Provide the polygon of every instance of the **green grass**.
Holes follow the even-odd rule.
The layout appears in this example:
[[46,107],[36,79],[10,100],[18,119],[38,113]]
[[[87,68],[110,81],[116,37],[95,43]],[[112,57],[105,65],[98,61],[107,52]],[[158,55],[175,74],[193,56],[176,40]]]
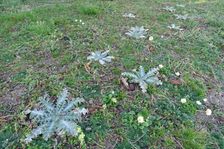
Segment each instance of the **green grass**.
[[[48,92],[53,98],[66,86],[73,97],[82,96],[87,100],[85,105],[91,112],[80,124],[85,134],[85,143],[87,148],[150,148],[155,149],[159,148],[214,149],[223,148],[224,141],[223,122],[224,117],[222,104],[213,104],[210,95],[212,91],[223,94],[224,72],[224,17],[224,1],[205,1],[172,0],[168,2],[164,0],[137,0],[112,0],[67,0],[63,1],[57,0],[52,1],[40,0],[0,0],[0,124],[0,148],[52,148],[55,144],[54,139],[45,142],[40,136],[28,146],[22,141],[31,130],[32,126],[26,115],[23,113],[26,109],[34,107],[39,97]],[[143,94],[138,87],[133,92],[125,90],[120,83],[121,72],[137,69],[141,64],[146,69],[158,66],[163,63],[164,67],[159,73],[164,85],[158,87],[150,86],[147,94]],[[102,66],[96,62],[91,62],[89,72],[84,68],[88,62],[86,58],[92,51],[104,50],[109,46],[111,50],[110,54],[115,57],[112,63]],[[128,37],[124,34],[131,27],[138,25],[149,29],[147,39],[137,40]],[[187,20],[176,20],[172,14],[161,9],[166,6],[174,6],[178,4],[184,4],[185,8],[177,7],[176,14],[188,14],[191,18]],[[78,138],[66,137],[58,144],[59,148],[80,148]],[[170,31],[167,26],[173,23],[179,25],[185,29],[183,32]],[[138,16],[134,19],[129,19],[121,16],[127,12],[132,12]],[[140,124],[136,121],[139,115],[143,115],[147,122]],[[211,108],[213,112],[211,116],[205,116],[204,112],[207,108]],[[174,84],[170,80],[177,80],[181,82],[178,86]],[[197,117],[201,111],[207,120]],[[186,105],[180,102],[181,97],[187,99]],[[203,103],[203,98],[209,98],[210,102]],[[202,107],[196,104],[197,99],[202,102]],[[152,42],[148,41],[149,36],[155,37]],[[152,51],[147,50],[146,45],[152,46]],[[175,76],[175,72],[181,72],[181,77]],[[112,102],[112,98],[117,98],[117,103]],[[78,20],[82,20],[83,24]]]

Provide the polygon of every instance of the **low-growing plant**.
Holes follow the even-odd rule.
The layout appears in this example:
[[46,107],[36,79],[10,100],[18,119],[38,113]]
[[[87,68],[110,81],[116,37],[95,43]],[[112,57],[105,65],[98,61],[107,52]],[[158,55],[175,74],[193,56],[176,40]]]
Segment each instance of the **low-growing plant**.
[[147,33],[148,29],[144,29],[144,27],[143,26],[139,27],[137,26],[135,27],[131,27],[131,29],[125,34],[127,35],[134,38],[138,39],[145,38],[145,36]]
[[119,101],[123,99],[125,96],[123,93],[124,92],[117,92],[113,91],[105,95],[102,99],[104,106],[109,107],[109,106],[113,106],[117,105]]
[[183,29],[180,28],[180,26],[176,26],[175,24],[172,24],[168,26],[169,29],[182,31]]
[[182,15],[174,14],[174,16],[175,16],[177,20],[185,20],[189,18],[187,14],[186,15]]
[[108,55],[109,51],[108,49],[107,51],[103,52],[98,51],[94,52],[92,52],[90,56],[87,57],[87,60],[100,61],[98,62],[102,65],[105,65],[106,62],[111,62],[113,58],[115,57],[111,56]]
[[186,149],[203,149],[205,148],[206,140],[206,133],[202,131],[196,131],[190,128],[183,128],[181,129],[180,129],[175,132],[174,133],[177,140],[182,144],[181,146]]
[[99,7],[95,6],[82,6],[79,8],[79,12],[86,15],[96,15],[100,13],[101,11],[101,9]]
[[136,16],[132,13],[126,13],[122,16],[124,17],[129,18],[135,18]]
[[81,120],[81,116],[86,114],[88,112],[87,109],[78,107],[78,104],[84,102],[84,99],[80,98],[76,98],[70,101],[68,99],[68,93],[67,89],[64,89],[60,94],[57,99],[56,104],[51,103],[48,95],[47,94],[44,96],[39,98],[40,102],[40,107],[37,109],[31,110],[27,110],[26,113],[30,115],[30,117],[35,124],[37,124],[37,128],[33,129],[31,133],[32,134],[27,135],[25,141],[27,143],[31,142],[34,137],[35,139],[38,135],[42,134],[44,139],[47,140],[53,135],[55,134],[60,135],[60,136],[65,134],[66,133],[73,136],[77,136],[81,131],[79,131],[80,127],[76,123]]
[[173,7],[171,7],[167,6],[162,9],[170,12],[175,12],[177,10]]
[[159,68],[155,68],[149,69],[150,70],[146,73],[143,67],[141,65],[139,68],[139,71],[134,70],[133,72],[126,72],[122,73],[122,76],[127,77],[131,80],[129,81],[133,83],[138,83],[140,87],[141,88],[143,93],[145,93],[147,91],[148,85],[149,84],[162,85],[162,83],[157,76],[158,72],[159,72]]

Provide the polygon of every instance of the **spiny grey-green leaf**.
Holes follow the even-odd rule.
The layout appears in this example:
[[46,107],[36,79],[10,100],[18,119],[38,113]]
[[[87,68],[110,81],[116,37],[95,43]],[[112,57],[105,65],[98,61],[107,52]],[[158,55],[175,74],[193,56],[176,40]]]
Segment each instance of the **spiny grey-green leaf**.
[[25,142],[29,143],[30,142],[39,135],[42,134],[44,139],[49,139],[52,135],[56,134],[58,135],[63,134],[62,132],[66,133],[70,135],[75,136],[78,134],[77,129],[77,122],[81,120],[82,115],[84,115],[88,112],[87,109],[78,107],[78,104],[84,102],[84,99],[80,98],[76,98],[72,100],[68,100],[68,92],[65,88],[60,94],[56,103],[56,104],[51,103],[49,100],[48,96],[41,97],[40,106],[38,109],[31,110],[27,110],[26,114],[27,113],[30,113],[30,117],[32,120],[32,122],[36,123],[37,127],[37,128],[32,131],[31,134],[27,135]]
[[135,27],[131,27],[131,29],[126,33],[125,34],[131,37],[138,39],[145,38],[145,36],[147,33],[148,29],[144,29],[144,27],[143,26],[139,27],[137,26]]
[[101,65],[105,65],[106,62],[111,62],[114,57],[112,56],[107,55],[109,54],[109,50],[108,50],[104,52],[96,51],[97,52],[92,52],[90,56],[87,57],[87,60],[99,61],[99,62]]
[[134,83],[138,83],[142,91],[143,92],[145,93],[147,91],[148,85],[149,84],[161,85],[162,83],[157,76],[157,74],[159,70],[159,68],[155,68],[149,69],[149,70],[146,74],[144,69],[141,65],[139,68],[139,71],[127,72],[122,73],[122,76],[126,77],[130,79],[129,81]]

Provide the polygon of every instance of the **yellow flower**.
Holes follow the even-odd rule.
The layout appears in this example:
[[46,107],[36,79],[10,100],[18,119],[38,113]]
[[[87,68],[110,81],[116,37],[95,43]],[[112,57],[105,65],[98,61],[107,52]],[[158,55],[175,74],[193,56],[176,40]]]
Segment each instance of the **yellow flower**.
[[84,144],[84,140],[85,134],[83,132],[79,134],[81,135],[78,136],[78,138],[82,146]]
[[137,119],[138,123],[144,123],[145,121],[144,122],[144,117],[140,115],[140,117],[139,115]]
[[103,109],[106,109],[107,107],[105,103],[103,106]]
[[82,131],[80,127],[78,127],[77,130],[78,133],[81,133]]
[[79,136],[79,140],[83,140],[85,136],[84,133],[81,133]]
[[117,99],[115,98],[110,99],[113,101],[111,102],[117,103]]

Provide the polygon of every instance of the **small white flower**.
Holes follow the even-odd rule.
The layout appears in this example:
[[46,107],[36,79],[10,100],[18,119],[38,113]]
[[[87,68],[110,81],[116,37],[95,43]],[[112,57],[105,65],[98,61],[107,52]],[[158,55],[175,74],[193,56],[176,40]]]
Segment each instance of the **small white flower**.
[[175,72],[175,75],[179,77],[180,76],[180,72]]
[[107,107],[105,103],[102,107],[104,108],[102,109],[106,109]]
[[207,116],[210,116],[212,113],[211,109],[208,109],[205,111]]
[[159,66],[160,70],[161,69],[164,67],[161,63]]
[[139,115],[137,119],[138,123],[144,123],[145,121],[144,122],[144,117],[140,115],[140,117]]
[[187,102],[186,98],[182,98],[181,100],[181,104],[182,102],[183,104]]
[[196,104],[201,105],[203,104],[199,101],[196,101]]
[[76,20],[75,18],[75,22],[78,22],[77,18]]
[[153,36],[150,36],[149,39],[149,41],[153,41],[154,37],[153,39]]
[[82,21],[83,20],[79,20],[80,24]]
[[83,25],[86,23],[82,22],[82,26]]
[[113,101],[111,102],[117,103],[117,99],[115,98],[110,99]]
[[203,100],[204,102],[208,102],[206,101],[209,99],[205,98]]

